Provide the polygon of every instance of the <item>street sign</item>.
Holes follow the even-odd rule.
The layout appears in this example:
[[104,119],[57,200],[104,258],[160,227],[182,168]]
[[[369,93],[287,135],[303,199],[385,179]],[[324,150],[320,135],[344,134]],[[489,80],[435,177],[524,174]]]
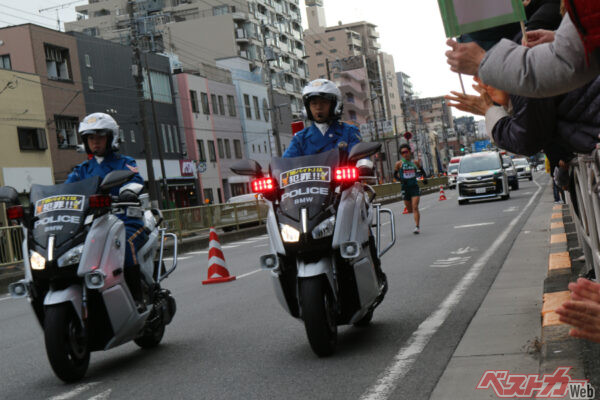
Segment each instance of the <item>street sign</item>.
[[404,133],[404,137],[407,141],[411,139],[413,135],[412,134],[410,131],[408,131]]
[[198,173],[202,173],[206,172],[207,168],[207,166],[206,162],[199,162],[197,166],[197,171]]
[[491,144],[490,140],[481,140],[473,143],[472,147],[474,152],[480,152],[484,151],[490,147],[487,147],[491,145]]

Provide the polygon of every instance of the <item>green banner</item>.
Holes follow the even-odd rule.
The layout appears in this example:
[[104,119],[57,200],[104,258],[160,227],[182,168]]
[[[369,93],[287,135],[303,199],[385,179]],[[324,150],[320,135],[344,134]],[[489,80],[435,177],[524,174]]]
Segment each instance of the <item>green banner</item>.
[[522,21],[526,21],[526,14],[521,0],[438,0],[439,7],[447,37],[456,37],[462,34],[478,31],[510,23]]

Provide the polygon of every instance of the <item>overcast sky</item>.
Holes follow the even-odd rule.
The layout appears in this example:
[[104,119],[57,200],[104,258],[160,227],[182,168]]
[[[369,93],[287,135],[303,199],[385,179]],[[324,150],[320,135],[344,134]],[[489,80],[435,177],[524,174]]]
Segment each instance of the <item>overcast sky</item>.
[[[452,90],[460,91],[458,76],[449,70],[444,54],[447,49],[444,32],[437,1],[432,0],[323,0],[328,25],[334,25],[341,21],[347,23],[364,20],[377,25],[380,37],[381,50],[394,56],[396,71],[402,71],[410,75],[416,92],[421,97],[441,96]],[[69,3],[69,0],[0,0],[0,7],[4,8],[0,16],[0,26],[33,22],[56,29],[56,11],[49,11],[39,14],[38,10],[56,5]],[[74,6],[88,2],[82,1],[59,11],[61,21],[71,21],[75,19]],[[465,77],[465,84],[468,92],[474,93],[471,87],[472,81],[470,77]],[[304,0],[300,0],[303,21],[306,27],[306,17]],[[462,114],[453,110],[455,115]]]

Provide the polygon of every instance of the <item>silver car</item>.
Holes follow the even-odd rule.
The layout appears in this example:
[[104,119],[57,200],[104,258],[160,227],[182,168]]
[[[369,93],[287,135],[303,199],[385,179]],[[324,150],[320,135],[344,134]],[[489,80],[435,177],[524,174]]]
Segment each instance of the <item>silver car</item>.
[[518,179],[528,179],[531,181],[533,180],[532,173],[532,169],[527,159],[523,158],[515,158],[514,160],[513,158],[513,163],[516,169],[518,177]]
[[501,157],[498,152],[491,151],[469,154],[463,157],[460,162],[457,181],[458,201],[459,205],[465,204],[470,200],[498,198],[505,200],[510,197],[509,190],[508,177],[503,165]]

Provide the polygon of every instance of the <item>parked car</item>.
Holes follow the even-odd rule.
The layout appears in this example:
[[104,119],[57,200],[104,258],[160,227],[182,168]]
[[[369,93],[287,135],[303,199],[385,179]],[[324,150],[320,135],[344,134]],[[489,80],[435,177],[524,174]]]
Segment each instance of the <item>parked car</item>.
[[459,167],[457,180],[458,202],[460,206],[471,200],[499,198],[505,200],[510,197],[509,190],[508,177],[505,169],[503,168],[501,155],[497,152],[493,151],[486,151],[467,155],[462,158]]
[[508,182],[511,190],[519,190],[519,185],[517,172],[511,158],[505,155],[502,155],[502,163],[505,170],[508,178]]
[[[259,207],[267,205],[260,197],[258,194],[251,193],[230,197],[221,208],[221,223],[226,224],[231,224],[230,226],[226,226],[222,229],[226,232],[237,229],[236,222],[241,228],[259,225],[260,223],[257,205]],[[236,219],[236,215],[235,210],[237,213],[237,221]]]
[[529,179],[531,182],[533,178],[532,175],[532,169],[527,159],[525,158],[515,158],[514,160],[513,158],[513,163],[516,169],[518,177],[518,179]]
[[456,188],[456,183],[458,175],[458,168],[459,170],[458,164],[452,164],[449,166],[448,173],[448,186],[451,190],[452,189]]

